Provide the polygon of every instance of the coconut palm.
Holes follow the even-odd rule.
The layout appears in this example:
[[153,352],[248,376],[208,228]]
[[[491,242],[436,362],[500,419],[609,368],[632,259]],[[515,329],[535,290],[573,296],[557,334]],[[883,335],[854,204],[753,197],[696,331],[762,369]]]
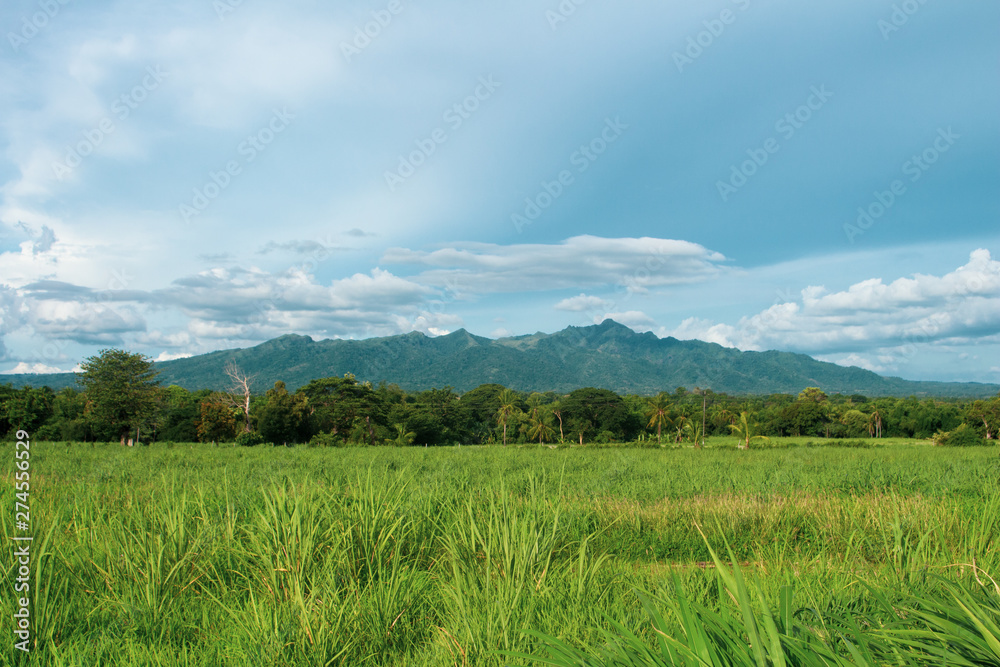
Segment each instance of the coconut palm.
[[678,443],[682,442],[685,426],[688,420],[686,416],[680,415],[672,420],[667,421],[676,429],[676,437],[675,442]]
[[391,439],[387,438],[385,442],[390,445],[400,447],[412,445],[416,437],[416,433],[412,432],[407,432],[405,426],[397,423],[395,426],[397,432],[397,436]]
[[735,424],[729,426],[730,429],[739,439],[741,443],[740,448],[749,449],[751,442],[758,440],[766,442],[771,440],[765,436],[756,434],[759,424],[755,422],[751,422],[750,414],[746,411],[742,411],[739,416]]
[[503,445],[506,446],[507,442],[507,428],[510,417],[520,409],[517,407],[518,397],[516,393],[509,389],[504,389],[498,395],[500,406],[496,413],[498,425],[502,425],[503,429]]
[[687,434],[691,442],[693,442],[696,448],[699,447],[703,439],[703,425],[699,422],[695,420],[688,420],[683,426],[683,432]]
[[528,433],[529,437],[533,440],[537,438],[540,445],[546,440],[550,440],[554,434],[554,429],[549,423],[548,419],[549,415],[542,411],[535,409],[530,418],[530,427]]
[[670,404],[665,394],[662,392],[649,400],[648,408],[645,414],[649,419],[648,428],[657,428],[657,442],[661,443],[661,435],[662,427],[665,423],[669,423],[668,412],[670,408]]

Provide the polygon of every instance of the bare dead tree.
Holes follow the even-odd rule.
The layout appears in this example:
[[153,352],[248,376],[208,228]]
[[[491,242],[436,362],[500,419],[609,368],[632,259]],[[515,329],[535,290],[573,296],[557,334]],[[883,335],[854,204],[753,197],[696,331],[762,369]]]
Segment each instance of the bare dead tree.
[[251,429],[250,422],[250,411],[251,389],[254,377],[244,372],[234,361],[229,361],[226,366],[224,372],[230,380],[230,386],[227,395],[231,403],[242,412],[244,419],[244,432],[250,433]]

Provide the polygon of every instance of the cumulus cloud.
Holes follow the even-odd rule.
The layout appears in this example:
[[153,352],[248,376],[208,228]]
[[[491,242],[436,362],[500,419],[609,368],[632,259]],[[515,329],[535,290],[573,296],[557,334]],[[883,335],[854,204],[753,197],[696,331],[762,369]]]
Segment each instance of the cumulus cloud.
[[[877,278],[856,283],[843,291],[831,293],[821,286],[811,286],[803,289],[799,300],[774,305],[733,325],[692,318],[686,319],[675,329],[660,332],[680,338],[695,338],[747,350],[781,349],[816,354],[857,354],[866,350],[887,350],[927,343],[951,344],[1000,338],[1000,262],[993,260],[988,250],[980,249],[971,253],[968,263],[943,276],[917,274],[910,278],[900,278],[888,284]],[[886,366],[847,355],[844,360],[875,368]]]
[[196,338],[243,340],[262,340],[292,331],[332,336],[354,336],[398,333],[415,329],[424,330],[460,323],[460,319],[434,315],[426,311],[436,291],[377,268],[366,274],[355,274],[322,286],[309,273],[294,269],[280,274],[273,274],[254,268],[217,268],[176,280],[170,288],[157,292],[155,298],[158,302],[179,308],[189,319],[188,331]]
[[615,286],[630,293],[644,293],[650,288],[699,282],[720,275],[725,257],[698,244],[685,241],[651,238],[603,238],[592,236],[576,236],[557,244],[522,244],[503,246],[494,244],[468,243],[430,252],[391,247],[384,255],[382,263],[428,267],[414,279],[426,284],[458,286],[463,292],[484,293],[541,291],[603,286]]
[[558,310],[562,310],[572,312],[584,312],[605,309],[610,305],[608,301],[599,297],[588,295],[581,293],[580,295],[564,299],[556,304],[554,308]]
[[53,339],[71,340],[80,343],[102,345],[114,345],[121,344],[124,334],[144,331],[147,327],[145,321],[132,306],[111,307],[107,305],[76,301],[41,300],[29,303],[29,324],[35,333]]

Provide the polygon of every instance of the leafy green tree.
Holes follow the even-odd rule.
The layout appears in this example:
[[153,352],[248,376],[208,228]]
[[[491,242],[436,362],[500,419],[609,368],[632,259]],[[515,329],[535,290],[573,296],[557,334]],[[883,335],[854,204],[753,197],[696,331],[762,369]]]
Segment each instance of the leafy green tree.
[[142,354],[131,354],[123,349],[102,349],[98,355],[87,358],[81,365],[81,371],[77,381],[85,387],[88,405],[88,413],[98,429],[119,438],[124,447],[127,435],[137,431],[152,419],[156,411],[159,395],[158,372],[153,369],[153,360]]
[[358,383],[353,375],[348,374],[341,378],[333,377],[314,380],[296,391],[308,399],[309,429],[311,433],[329,433],[344,436],[352,433],[359,418],[370,427],[368,441],[374,444],[370,436],[379,426],[388,428],[391,394],[389,389],[375,391],[369,383]]
[[437,445],[468,441],[472,436],[468,427],[469,422],[468,409],[450,387],[420,392],[412,397],[413,402],[396,407],[392,410],[390,417],[394,422],[403,423],[416,433],[416,441],[422,444]]
[[649,419],[647,428],[656,428],[657,434],[657,442],[661,443],[662,426],[670,422],[669,418],[670,402],[666,395],[667,394],[661,393],[650,399],[646,415]]
[[823,403],[828,402],[829,399],[826,393],[817,387],[808,387],[799,393],[798,400],[803,401],[812,401],[818,403]]
[[172,385],[166,388],[161,406],[157,435],[157,439],[172,442],[193,442],[199,439],[198,425],[201,414],[201,401],[212,394],[205,389],[195,394],[177,385]]
[[788,434],[799,436],[815,436],[820,437],[825,435],[828,416],[826,407],[822,402],[809,398],[797,400],[783,408],[781,414],[781,430]]
[[200,417],[196,425],[196,432],[198,439],[202,442],[226,442],[234,439],[239,431],[245,433],[242,429],[242,424],[238,423],[238,414],[242,419],[243,413],[233,406],[226,396],[213,395],[200,402]]
[[975,401],[968,409],[966,415],[966,423],[980,432],[985,439],[990,440],[995,438],[1000,427],[1000,395],[988,401],[980,400]]
[[864,436],[868,431],[869,416],[859,410],[851,408],[844,413],[840,419],[840,423],[844,425],[847,437],[855,438]]
[[498,384],[484,384],[462,395],[460,400],[466,415],[466,430],[474,440],[483,443],[495,438],[496,415],[500,407],[499,395],[506,388]]
[[728,428],[738,437],[741,443],[739,448],[749,449],[752,442],[758,440],[768,442],[769,438],[758,433],[759,424],[752,421],[749,412],[743,411],[740,414],[735,423]]
[[308,432],[309,401],[305,394],[289,394],[284,383],[279,381],[265,394],[265,402],[257,416],[258,430],[265,440],[277,444],[308,442],[310,435]]
[[10,383],[0,385],[0,437],[6,437],[11,431],[15,431],[18,429],[11,424],[7,417],[7,402],[16,395],[17,391]]
[[90,423],[86,415],[87,402],[86,394],[70,387],[66,387],[56,394],[53,403],[52,418],[40,431],[38,435],[43,439],[81,442],[86,441],[92,441],[94,437]]
[[643,428],[643,420],[631,411],[622,397],[609,390],[588,387],[573,391],[561,402],[564,416],[567,421],[569,432],[580,434],[581,438],[593,438],[599,433],[606,431],[612,433],[615,440],[624,442],[634,440],[639,431]]
[[13,430],[24,430],[38,438],[45,438],[43,434],[39,433],[40,428],[52,417],[55,394],[49,387],[32,388],[27,386],[16,391],[5,400],[4,409],[6,421],[12,425]]

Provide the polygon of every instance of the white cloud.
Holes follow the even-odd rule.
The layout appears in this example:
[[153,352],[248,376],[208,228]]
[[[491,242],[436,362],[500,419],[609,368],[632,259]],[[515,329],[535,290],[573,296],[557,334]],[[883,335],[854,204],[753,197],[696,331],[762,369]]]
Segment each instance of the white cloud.
[[645,293],[649,288],[698,282],[720,275],[724,269],[719,265],[726,260],[722,255],[691,242],[656,238],[603,238],[592,236],[576,236],[557,244],[523,244],[503,246],[494,244],[469,243],[429,252],[392,248],[385,252],[382,263],[434,267],[419,274],[415,279],[430,285],[451,286],[460,291],[487,293],[557,290],[585,287],[612,286],[629,293]]
[[186,353],[170,353],[165,351],[160,353],[154,360],[158,362],[168,361],[187,358],[193,355]]
[[71,372],[72,371],[40,363],[30,364],[26,362],[21,362],[9,370],[0,372],[0,374],[43,374]]
[[584,312],[605,309],[610,305],[608,301],[599,297],[588,295],[581,293],[580,295],[564,299],[554,306],[555,309],[573,312]]
[[1000,265],[986,249],[973,251],[967,264],[943,276],[916,275],[886,284],[879,278],[862,281],[841,292],[829,293],[822,287],[811,286],[802,290],[800,301],[776,304],[757,314],[742,318],[736,325],[720,324],[690,317],[673,330],[661,329],[661,335],[672,335],[679,338],[695,338],[747,350],[782,349],[816,354],[855,353],[865,350],[884,350],[891,358],[899,349],[927,343],[957,343],[988,340],[1000,334]]
[[[895,365],[884,365],[871,360],[868,356],[853,353],[846,356],[837,356],[831,357],[817,356],[817,360],[831,362],[844,367],[856,367],[879,373],[895,370]],[[889,359],[890,363],[895,360]]]

